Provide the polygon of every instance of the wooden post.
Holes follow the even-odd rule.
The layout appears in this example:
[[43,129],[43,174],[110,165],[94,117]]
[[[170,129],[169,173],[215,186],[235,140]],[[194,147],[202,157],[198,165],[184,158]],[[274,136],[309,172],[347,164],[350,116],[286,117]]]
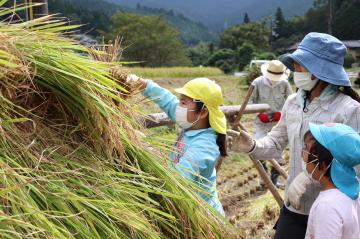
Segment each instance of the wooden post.
[[288,177],[288,175],[278,162],[274,159],[270,159],[272,160],[269,160],[272,165],[275,169],[276,170],[278,171],[280,175],[284,177],[284,179],[287,179]]
[[243,114],[253,92],[255,87],[253,86],[255,85],[250,85],[249,89],[248,90],[247,94],[244,99],[244,102],[242,104],[238,114],[237,115],[234,121],[236,123],[235,127],[237,128],[234,129],[238,130],[240,129],[239,126],[237,126],[237,123],[241,121],[240,120]]
[[[280,195],[277,189],[270,179],[264,168],[259,161],[259,160],[254,159],[252,155],[249,155],[250,158],[265,184],[266,186],[270,191],[280,207],[281,208],[283,204],[283,200]],[[255,87],[251,85],[248,90],[247,94],[241,107],[242,111],[240,109],[239,113],[236,118],[233,127],[237,132],[241,129],[245,131],[247,131],[246,129],[240,122],[243,112],[247,105],[252,93]]]
[[[144,127],[149,128],[157,127],[162,126],[169,125],[167,126],[174,124],[168,117],[165,113],[153,113],[155,114],[150,114],[143,118],[140,118],[139,121]],[[247,105],[244,109],[242,114],[250,114],[262,112],[266,112],[266,111],[270,110],[270,106],[267,104],[250,104],[252,105]],[[234,121],[234,117],[239,114],[240,108],[241,110],[241,105],[232,105],[230,106],[222,106],[221,109],[224,113],[230,123]]]
[[49,14],[48,5],[48,0],[26,0],[26,4],[30,6],[31,7],[27,8],[26,14],[27,16],[27,20],[32,20],[37,18],[42,17]]

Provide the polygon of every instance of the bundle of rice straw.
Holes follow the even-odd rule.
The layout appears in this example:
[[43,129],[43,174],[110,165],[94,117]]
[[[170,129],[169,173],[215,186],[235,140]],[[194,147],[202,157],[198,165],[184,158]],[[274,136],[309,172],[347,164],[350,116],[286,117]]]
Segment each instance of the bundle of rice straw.
[[[47,16],[36,20],[11,24],[6,22],[0,22],[0,165],[0,238],[222,238],[236,238],[238,233],[205,204],[194,192],[192,186],[175,171],[165,163],[166,159],[149,151],[136,136],[133,129],[138,127],[131,112],[129,104],[119,93],[127,91],[113,78],[111,70],[113,63],[99,61],[89,57],[90,50],[63,36],[65,31],[71,31],[75,26],[67,26],[63,21]],[[7,14],[11,11],[1,7],[0,16]],[[7,1],[0,1],[0,6]]]

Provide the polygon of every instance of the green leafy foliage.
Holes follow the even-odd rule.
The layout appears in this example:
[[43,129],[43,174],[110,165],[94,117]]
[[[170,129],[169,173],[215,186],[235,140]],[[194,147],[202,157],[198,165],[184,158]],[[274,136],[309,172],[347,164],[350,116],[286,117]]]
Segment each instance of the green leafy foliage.
[[194,66],[204,65],[209,58],[213,53],[214,49],[213,50],[214,46],[213,43],[208,43],[202,42],[197,45],[193,47],[189,48],[189,56]]
[[347,53],[344,58],[344,67],[347,68],[351,68],[352,64],[356,61],[355,60],[353,56],[351,54]]
[[260,66],[256,65],[255,65],[251,67],[248,65],[247,65],[244,70],[245,70],[246,74],[245,78],[247,86],[248,85],[250,85],[254,79],[255,79],[261,75],[261,71]]
[[224,71],[225,73],[229,73],[231,71],[235,68],[236,60],[236,52],[231,49],[220,49],[216,51],[211,55],[206,64],[208,66],[213,66],[218,67]]
[[246,42],[250,42],[255,47],[259,50],[264,50],[269,49],[269,36],[270,32],[268,28],[266,27],[265,22],[251,22],[246,24],[238,25],[231,27],[224,31],[220,38],[219,48],[228,48],[233,50],[237,50],[237,48],[241,46]]
[[141,16],[139,15],[119,12],[111,17],[110,26],[110,33],[106,35],[108,40],[113,39],[119,35],[123,37],[122,45],[124,48],[123,57],[125,61],[138,61],[141,66],[175,66],[190,65],[190,61],[187,55],[188,54],[187,50],[180,40],[179,37],[179,32],[168,24],[162,17],[156,16]]
[[237,58],[238,68],[241,72],[247,64],[248,65],[252,58],[254,54],[255,50],[255,48],[251,43],[245,42],[245,43],[241,45],[238,49],[236,53]]

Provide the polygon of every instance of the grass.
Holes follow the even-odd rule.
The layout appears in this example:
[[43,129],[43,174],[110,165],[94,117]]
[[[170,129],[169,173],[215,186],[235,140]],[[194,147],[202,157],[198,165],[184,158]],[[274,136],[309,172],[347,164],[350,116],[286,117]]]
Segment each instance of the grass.
[[161,67],[155,68],[145,67],[147,68],[141,67],[129,67],[128,70],[132,73],[140,76],[144,78],[148,78],[152,79],[157,78],[191,78],[202,77],[221,76],[225,74],[219,69],[214,67]]

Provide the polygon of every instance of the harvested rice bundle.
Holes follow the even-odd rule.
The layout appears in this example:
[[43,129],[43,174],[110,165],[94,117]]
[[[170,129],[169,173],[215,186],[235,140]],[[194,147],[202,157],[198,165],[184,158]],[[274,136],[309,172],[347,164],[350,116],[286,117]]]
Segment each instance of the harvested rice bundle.
[[[115,79],[111,71],[113,64],[92,59],[88,57],[90,50],[63,36],[63,31],[74,29],[61,21],[48,16],[36,20],[12,24],[0,22],[0,34],[6,41],[0,41],[0,68],[2,73],[0,83],[0,221],[0,238],[235,238],[236,233],[197,196],[193,192],[192,186],[174,170],[167,166],[166,160],[142,147],[140,141],[133,132],[137,126],[127,101],[117,93],[126,91]],[[0,12],[0,17],[8,10],[4,7]],[[0,5],[6,1],[0,1]]]

